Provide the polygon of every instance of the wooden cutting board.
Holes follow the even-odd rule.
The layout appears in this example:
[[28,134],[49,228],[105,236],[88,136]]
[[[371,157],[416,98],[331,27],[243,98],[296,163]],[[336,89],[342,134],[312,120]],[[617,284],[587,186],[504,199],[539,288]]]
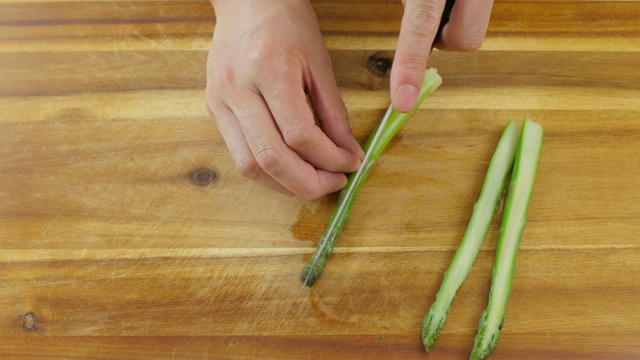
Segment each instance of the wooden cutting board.
[[[313,252],[337,199],[334,194],[313,202],[277,195],[240,176],[204,106],[205,63],[215,16],[207,1],[0,1],[0,358],[276,359],[467,359],[480,314],[486,305],[499,226],[497,215],[469,277],[457,294],[441,336],[428,357],[419,341],[422,321],[464,231],[491,156],[506,122],[529,116],[547,130],[501,339],[490,359],[640,359],[640,49],[640,1],[497,1],[483,49],[470,53],[434,52],[429,65],[439,69],[445,82],[394,139],[371,174],[322,279],[312,289],[301,292],[298,274]],[[389,106],[388,75],[403,8],[397,0],[325,1],[313,1],[357,139],[363,143]]]

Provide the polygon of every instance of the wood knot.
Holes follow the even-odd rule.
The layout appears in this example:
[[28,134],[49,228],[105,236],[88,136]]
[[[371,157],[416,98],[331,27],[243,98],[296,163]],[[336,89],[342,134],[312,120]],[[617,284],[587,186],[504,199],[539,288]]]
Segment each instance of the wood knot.
[[33,312],[29,312],[24,315],[23,319],[23,323],[22,325],[25,330],[30,331],[36,330],[37,327],[36,318]]
[[367,59],[367,70],[375,76],[381,78],[389,78],[393,62],[394,52],[390,51],[381,51],[373,54]]
[[204,168],[205,169],[199,169],[192,173],[191,177],[191,181],[195,184],[201,187],[207,186],[217,180],[219,176],[217,170]]

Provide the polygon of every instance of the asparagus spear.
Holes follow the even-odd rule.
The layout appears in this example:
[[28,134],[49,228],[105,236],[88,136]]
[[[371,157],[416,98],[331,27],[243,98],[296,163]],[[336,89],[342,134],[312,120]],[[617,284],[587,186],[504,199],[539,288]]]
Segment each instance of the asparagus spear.
[[507,125],[501,137],[488,168],[484,183],[477,202],[474,206],[468,226],[460,244],[444,277],[435,301],[424,318],[422,333],[422,342],[426,352],[430,351],[440,332],[446,320],[447,313],[458,289],[466,278],[481,247],[502,194],[507,178],[511,171],[514,161],[516,150],[520,136],[521,126],[511,121]]
[[390,106],[383,120],[364,145],[365,157],[358,172],[349,174],[347,186],[340,192],[336,207],[330,218],[328,226],[321,238],[315,254],[303,269],[301,276],[304,285],[311,286],[319,279],[332,252],[338,236],[341,232],[349,216],[353,204],[371,169],[390,141],[403,125],[412,115],[425,98],[435,91],[441,84],[442,80],[436,69],[428,69],[425,74],[418,100],[416,105],[410,113],[401,113]]
[[516,257],[522,234],[526,221],[526,215],[534,184],[544,131],[542,126],[528,119],[525,119],[520,140],[516,154],[515,163],[503,214],[492,277],[488,306],[483,312],[479,323],[470,358],[471,360],[484,359],[497,344],[499,333],[503,325],[505,311],[510,293],[511,285],[515,268]]

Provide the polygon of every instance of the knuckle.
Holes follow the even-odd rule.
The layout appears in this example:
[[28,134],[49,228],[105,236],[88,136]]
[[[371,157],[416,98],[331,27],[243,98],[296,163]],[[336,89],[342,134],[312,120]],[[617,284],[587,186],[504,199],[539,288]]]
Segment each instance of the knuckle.
[[258,40],[254,42],[252,51],[250,53],[250,59],[254,61],[260,61],[264,59],[269,59],[274,58],[277,54],[278,43],[271,37],[263,37]]
[[238,76],[238,72],[236,68],[233,64],[225,63],[222,67],[220,72],[220,76],[219,78],[222,85],[229,85],[234,84],[237,82]]
[[261,75],[269,75],[275,70],[285,68],[290,64],[289,62],[296,58],[297,54],[294,46],[292,46],[278,37],[264,37],[255,43],[252,50],[250,51],[248,59],[251,67],[260,72]]
[[479,36],[467,36],[462,38],[454,40],[451,45],[455,50],[465,52],[478,50],[482,46],[483,38]]
[[249,55],[247,59],[249,68],[253,69],[262,74],[264,71],[264,75],[268,75],[270,73],[268,68],[270,63],[273,61],[273,57],[272,50],[263,45],[257,47],[249,53]]
[[430,1],[414,1],[415,5],[407,8],[407,21],[408,31],[414,36],[423,38],[434,35],[440,20],[440,12],[436,2]]
[[268,173],[271,172],[276,171],[278,168],[280,157],[278,152],[273,147],[266,145],[260,145],[257,149],[254,154],[256,160],[259,167]]
[[260,167],[258,163],[254,159],[246,158],[235,159],[235,163],[237,171],[243,176],[251,179],[255,179],[260,171]]
[[[402,54],[402,57],[399,62],[399,66],[404,70],[405,74],[420,74],[423,72],[426,65],[427,57],[421,53],[411,52]],[[421,84],[421,79],[411,82]]]
[[291,148],[298,150],[304,147],[308,142],[308,132],[301,127],[297,126],[289,126],[282,130],[282,135],[285,143]]
[[227,89],[236,87],[239,84],[241,73],[236,65],[228,61],[224,61],[218,64],[217,69],[213,77],[211,85],[213,88],[220,89]]

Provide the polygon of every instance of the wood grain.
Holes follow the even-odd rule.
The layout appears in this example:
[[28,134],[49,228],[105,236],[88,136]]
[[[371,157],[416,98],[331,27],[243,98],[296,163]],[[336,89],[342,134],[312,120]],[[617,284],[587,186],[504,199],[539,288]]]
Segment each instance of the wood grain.
[[[640,1],[496,1],[484,48],[472,53],[434,52],[430,65],[438,68],[445,81],[387,148],[361,194],[322,280],[313,289],[300,292],[299,271],[312,253],[336,200],[335,195],[308,202],[275,194],[238,175],[221,138],[204,107],[205,61],[216,16],[207,1],[0,0],[0,358],[161,359],[425,359],[419,340],[421,322],[464,231],[492,153],[506,120],[530,117],[545,126],[545,140],[504,327],[491,359],[634,359],[640,357],[640,220],[640,69]],[[313,1],[357,139],[364,141],[388,107],[388,77],[403,9],[397,0]],[[496,217],[472,271],[456,297],[446,325],[429,359],[467,359],[480,314],[486,303],[500,221]]]

